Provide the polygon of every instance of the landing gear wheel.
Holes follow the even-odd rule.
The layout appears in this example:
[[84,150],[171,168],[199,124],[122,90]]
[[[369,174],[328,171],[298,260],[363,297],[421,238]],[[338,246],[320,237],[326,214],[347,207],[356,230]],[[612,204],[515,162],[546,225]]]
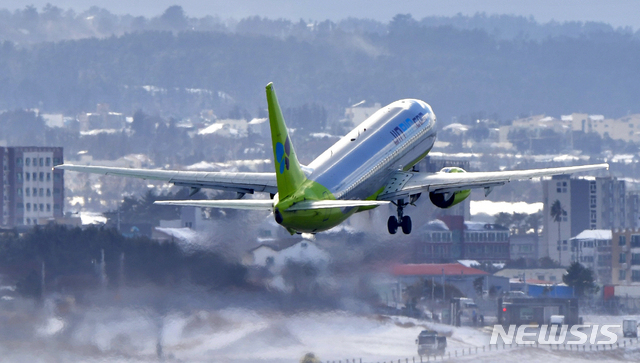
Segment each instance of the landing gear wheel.
[[394,216],[390,216],[388,220],[387,227],[388,225],[388,232],[391,234],[396,234],[398,227],[398,222],[396,217]]
[[412,229],[412,222],[410,217],[408,216],[404,216],[402,219],[401,224],[402,230],[404,234],[410,234]]

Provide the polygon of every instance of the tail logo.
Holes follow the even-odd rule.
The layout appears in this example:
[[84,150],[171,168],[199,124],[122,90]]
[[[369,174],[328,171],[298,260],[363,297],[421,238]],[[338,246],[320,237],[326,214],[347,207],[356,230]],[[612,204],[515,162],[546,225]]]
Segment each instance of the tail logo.
[[276,144],[276,159],[280,166],[279,169],[280,174],[283,174],[285,169],[289,171],[289,158],[291,149],[290,146],[290,141],[288,135],[286,139],[284,145],[278,141]]

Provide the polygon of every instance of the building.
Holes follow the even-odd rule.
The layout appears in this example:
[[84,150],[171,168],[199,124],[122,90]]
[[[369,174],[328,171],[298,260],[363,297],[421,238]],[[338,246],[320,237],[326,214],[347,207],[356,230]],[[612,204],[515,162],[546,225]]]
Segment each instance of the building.
[[571,261],[580,263],[594,272],[594,278],[598,284],[611,284],[612,258],[612,234],[611,230],[585,230],[570,240],[571,250]]
[[418,263],[443,262],[450,262],[455,260],[466,259],[475,260],[481,262],[503,262],[509,260],[509,239],[510,233],[508,229],[500,225],[466,221],[460,216],[443,216],[438,220],[430,221],[416,232],[413,244],[414,253],[412,262]]
[[562,116],[562,120],[570,121],[573,131],[582,131],[586,133],[593,132],[597,133],[604,138],[605,134],[613,139],[620,140],[638,142],[640,141],[640,114],[629,115],[618,119],[607,119],[602,115],[591,115],[575,113],[571,115]]
[[510,259],[510,233],[509,229],[500,225],[477,222],[465,221],[464,226],[463,255],[462,258],[476,260],[482,262],[503,262]]
[[509,290],[509,279],[498,276],[493,276],[484,271],[470,267],[467,267],[459,263],[448,263],[446,264],[411,264],[395,265],[392,270],[392,273],[396,278],[399,284],[398,291],[404,291],[406,287],[414,284],[420,281],[432,280],[434,283],[454,286],[463,294],[468,297],[474,297],[478,294],[473,284],[475,279],[482,278],[484,287],[487,291],[491,290],[498,294]]
[[453,239],[453,233],[449,228],[446,223],[441,220],[433,220],[426,224],[414,233],[418,236],[414,246],[414,262],[418,263],[423,262],[448,262],[454,259],[454,256],[460,255],[460,233],[458,232],[456,236],[457,243],[454,246]]
[[[543,181],[543,223],[544,229],[542,242],[539,248],[539,257],[549,257],[559,262],[564,266],[568,266],[571,261],[571,251],[569,243],[570,238],[585,230],[592,229],[603,229],[626,228],[628,222],[627,211],[625,182],[611,177],[583,178],[571,178],[567,175],[559,175]],[[555,222],[550,214],[551,207],[556,200],[560,202],[565,213],[563,215],[560,222]]]
[[304,264],[310,264],[317,267],[324,268],[330,261],[330,255],[311,241],[307,240],[300,240],[296,241],[284,241],[279,244],[262,244],[248,251],[243,258],[243,264],[247,266],[264,267],[275,272],[281,271],[289,262]]
[[510,260],[517,260],[522,258],[528,260],[533,261],[537,261],[539,253],[538,251],[539,241],[539,236],[536,234],[512,234],[509,239],[510,247]]
[[563,283],[563,276],[568,272],[563,268],[523,268],[519,269],[511,268],[505,268],[495,273],[494,275],[504,277],[511,279],[518,279],[522,281],[536,280],[536,282],[546,282],[554,284]]
[[2,205],[2,212],[0,216],[0,224],[4,227],[13,227],[27,225],[45,224],[52,220],[63,217],[64,195],[64,187],[63,170],[52,170],[53,166],[63,164],[63,147],[5,147],[0,149],[0,158],[2,177],[2,185],[0,189]]
[[640,286],[640,229],[614,229],[612,233],[612,243],[611,247],[612,259],[612,284],[617,285],[636,285]]
[[374,103],[371,107],[364,106],[365,102],[366,101],[362,101],[350,107],[345,109],[345,119],[342,121],[350,123],[349,127],[355,127],[357,126],[371,116],[382,107],[380,103]]
[[499,299],[497,313],[498,323],[503,324],[529,325],[534,324],[541,325],[550,323],[550,319],[552,315],[563,315],[565,318],[564,323],[570,325],[580,324],[579,309],[578,299],[570,298],[539,297],[537,298],[511,298]]

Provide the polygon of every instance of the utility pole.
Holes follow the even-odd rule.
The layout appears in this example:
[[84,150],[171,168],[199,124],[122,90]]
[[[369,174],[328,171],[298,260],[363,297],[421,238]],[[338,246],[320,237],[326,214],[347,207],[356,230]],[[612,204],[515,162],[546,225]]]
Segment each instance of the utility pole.
[[433,304],[434,301],[434,292],[435,288],[434,279],[433,276],[431,279],[432,291],[431,298]]
[[43,260],[41,268],[41,297],[44,302],[45,294],[45,263]]
[[445,300],[445,279],[444,268],[442,268],[442,287],[443,303]]

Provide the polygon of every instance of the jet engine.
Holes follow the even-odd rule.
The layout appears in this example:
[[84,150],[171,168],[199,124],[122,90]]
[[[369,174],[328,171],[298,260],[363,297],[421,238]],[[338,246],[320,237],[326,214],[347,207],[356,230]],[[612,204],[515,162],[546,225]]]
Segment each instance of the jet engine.
[[[440,208],[445,209],[453,206],[463,201],[469,196],[471,191],[468,189],[452,192],[430,192],[429,197],[432,203],[436,206]],[[463,169],[458,167],[445,167],[439,172],[444,173],[462,173],[467,172]]]

